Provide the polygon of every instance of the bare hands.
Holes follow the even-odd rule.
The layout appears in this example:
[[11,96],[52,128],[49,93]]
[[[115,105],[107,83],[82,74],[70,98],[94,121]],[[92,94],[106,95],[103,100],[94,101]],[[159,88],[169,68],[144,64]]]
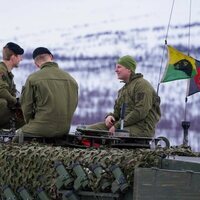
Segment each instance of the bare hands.
[[113,135],[115,131],[115,127],[113,125],[109,130],[110,134],[111,132],[112,134]]
[[113,116],[108,116],[105,120],[105,124],[109,129],[114,125],[115,119]]

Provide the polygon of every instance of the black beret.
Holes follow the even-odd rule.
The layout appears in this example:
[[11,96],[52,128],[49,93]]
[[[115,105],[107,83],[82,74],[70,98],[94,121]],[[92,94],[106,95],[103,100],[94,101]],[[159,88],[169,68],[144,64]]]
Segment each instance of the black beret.
[[7,43],[5,47],[11,50],[17,55],[21,55],[25,52],[24,51],[20,46],[15,43],[11,42],[10,42],[8,43]]
[[32,56],[34,60],[38,55],[46,54],[49,54],[53,56],[52,54],[47,48],[43,47],[39,47],[34,50]]

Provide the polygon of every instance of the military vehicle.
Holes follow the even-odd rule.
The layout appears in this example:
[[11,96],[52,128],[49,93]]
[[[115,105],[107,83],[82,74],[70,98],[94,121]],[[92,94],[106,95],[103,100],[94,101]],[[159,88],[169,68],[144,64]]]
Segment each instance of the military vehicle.
[[0,199],[19,199],[26,200],[37,199],[46,200],[50,199],[77,200],[91,200],[95,199],[104,200],[125,200],[170,199],[177,200],[182,199],[193,200],[200,199],[200,153],[191,152],[190,146],[184,145],[177,147],[170,147],[169,141],[165,137],[155,138],[138,138],[130,137],[125,131],[121,130],[113,135],[106,131],[101,131],[89,129],[82,127],[77,127],[75,134],[69,134],[65,141],[53,140],[39,137],[19,138],[19,143],[10,143],[14,132],[1,130],[0,157]]
[[171,147],[168,139],[164,137],[152,138],[130,136],[128,132],[123,129],[123,122],[124,116],[122,111],[121,116],[121,127],[113,134],[107,131],[89,129],[83,126],[78,126],[74,134],[67,134],[65,139],[35,137],[19,135],[17,143],[13,143],[12,140],[16,133],[15,126],[15,118],[11,118],[10,125],[11,129],[7,130],[0,130],[0,198],[12,200],[16,199],[29,200],[35,199],[42,200],[54,199],[59,200],[91,200],[95,199],[104,200],[137,200],[160,199],[164,200],[171,199],[177,200],[182,199],[193,200],[200,199],[200,153],[192,152],[190,148],[187,144],[187,139],[189,123],[183,122],[184,132],[184,136],[183,145],[178,147]]

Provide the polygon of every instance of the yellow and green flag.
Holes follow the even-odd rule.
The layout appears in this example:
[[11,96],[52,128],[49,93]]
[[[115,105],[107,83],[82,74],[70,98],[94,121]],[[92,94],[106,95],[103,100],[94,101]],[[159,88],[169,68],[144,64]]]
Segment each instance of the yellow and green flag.
[[168,45],[167,47],[168,49],[168,62],[166,67],[165,72],[161,81],[161,82],[165,82],[182,79],[189,79],[193,77],[197,74],[196,65],[196,61],[195,59],[180,52],[174,48]]

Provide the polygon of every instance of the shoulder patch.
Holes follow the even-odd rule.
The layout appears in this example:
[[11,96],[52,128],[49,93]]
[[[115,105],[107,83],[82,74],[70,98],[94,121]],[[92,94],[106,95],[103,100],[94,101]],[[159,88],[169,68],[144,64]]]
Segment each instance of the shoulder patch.
[[138,93],[137,97],[137,101],[142,101],[144,98],[144,93],[142,92],[140,93]]
[[4,73],[0,72],[0,79],[1,77],[4,82],[6,79],[6,77]]

